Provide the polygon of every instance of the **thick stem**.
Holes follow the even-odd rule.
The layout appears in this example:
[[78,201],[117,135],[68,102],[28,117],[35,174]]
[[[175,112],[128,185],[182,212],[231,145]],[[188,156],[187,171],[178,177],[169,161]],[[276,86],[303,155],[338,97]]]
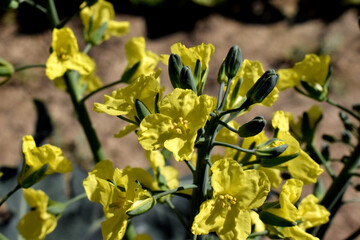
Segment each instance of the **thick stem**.
[[64,76],[65,81],[67,86],[67,89],[72,101],[74,109],[77,114],[78,120],[82,127],[86,136],[96,163],[100,161],[105,159],[105,156],[98,138],[89,116],[84,102],[81,101],[81,96],[77,90],[78,86],[77,85],[77,72],[68,72]]
[[[207,200],[208,187],[209,177],[209,165],[208,163],[210,160],[213,142],[216,135],[216,129],[217,125],[216,123],[219,118],[215,117],[210,120],[205,127],[205,139],[203,143],[201,143],[198,149],[198,154],[196,167],[196,171],[194,175],[194,184],[199,187],[193,191],[193,197],[191,201],[191,211],[190,220],[191,226],[195,217],[199,212],[200,206],[203,202]],[[203,239],[206,237],[202,235],[200,236],[193,235],[191,239],[195,240],[196,239]]]
[[333,182],[326,193],[320,204],[327,208],[331,212],[329,224],[322,225],[317,232],[316,236],[322,239],[330,225],[331,221],[334,217],[342,204],[342,198],[350,182],[352,176],[360,162],[360,144],[358,144],[352,153],[348,161],[341,171],[337,178]]

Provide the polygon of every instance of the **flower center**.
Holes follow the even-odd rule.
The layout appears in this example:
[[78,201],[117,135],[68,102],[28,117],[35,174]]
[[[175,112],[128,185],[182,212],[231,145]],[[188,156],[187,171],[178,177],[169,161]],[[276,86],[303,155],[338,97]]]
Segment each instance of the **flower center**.
[[174,121],[173,124],[172,128],[176,133],[181,134],[188,133],[190,130],[188,126],[188,120],[184,120],[183,117],[179,117],[178,120],[179,121]]
[[61,60],[68,60],[70,57],[70,55],[69,55],[67,50],[64,48],[62,47],[59,49],[58,56]]
[[237,201],[236,197],[233,197],[233,196],[229,194],[224,194],[226,195],[219,195],[219,197],[222,201],[223,199],[222,206],[224,208],[228,208],[226,209],[231,210],[232,205],[235,205]]

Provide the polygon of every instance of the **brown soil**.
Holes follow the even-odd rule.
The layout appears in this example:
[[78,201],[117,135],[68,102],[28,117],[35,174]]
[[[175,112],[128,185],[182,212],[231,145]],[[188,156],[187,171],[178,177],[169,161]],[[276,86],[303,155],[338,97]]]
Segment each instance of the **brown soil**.
[[[244,58],[261,61],[265,69],[287,67],[290,59],[297,60],[305,53],[319,51],[332,55],[333,72],[330,96],[336,101],[350,108],[352,103],[360,102],[358,93],[360,89],[360,69],[357,65],[360,61],[360,36],[357,20],[357,12],[349,9],[334,22],[327,24],[319,20],[312,20],[300,24],[291,25],[284,21],[264,25],[244,23],[226,18],[218,14],[212,14],[197,22],[193,30],[189,32],[178,32],[154,39],[146,38],[147,49],[159,54],[169,53],[171,44],[180,42],[189,47],[203,43],[212,43],[215,47],[215,53],[210,63],[210,70],[206,93],[216,96],[218,86],[216,82],[217,70],[230,47],[235,44],[240,46]],[[62,148],[69,159],[87,167],[91,164],[91,155],[80,126],[77,122],[68,95],[54,87],[44,74],[43,69],[33,69],[17,73],[10,82],[0,88],[0,123],[1,129],[0,160],[3,165],[16,166],[20,161],[21,140],[24,135],[33,133],[36,117],[32,101],[33,97],[42,100],[47,104],[55,129],[55,133],[49,142]],[[13,13],[9,13],[0,21],[0,56],[18,66],[46,62],[52,37],[50,31],[29,35],[19,33]],[[143,166],[147,164],[143,151],[133,133],[122,139],[113,139],[113,134],[118,132],[124,124],[121,120],[104,114],[98,114],[91,111],[93,102],[103,102],[103,95],[111,92],[113,88],[104,91],[89,99],[87,104],[91,118],[107,156],[120,167],[131,164],[133,166]],[[90,56],[96,60],[99,74],[105,85],[120,78],[125,66],[124,44],[130,37],[147,35],[145,20],[141,17],[121,14],[117,16],[117,20],[128,20],[131,24],[130,33],[123,38],[113,38],[90,51]],[[272,108],[254,107],[252,112],[238,122],[242,122],[260,114],[269,120],[273,111],[281,109],[298,115],[315,103],[298,95],[292,90],[281,92],[279,98]],[[327,235],[326,240],[343,239],[359,227],[360,208],[358,204],[353,203],[345,205],[334,221],[334,225]],[[324,132],[340,136],[340,122],[337,117],[338,111],[329,105],[318,103],[324,107],[324,119],[320,127],[319,138]],[[83,48],[81,24],[77,17],[69,25],[78,37],[80,48]],[[166,66],[160,63],[159,67],[163,69],[162,78],[163,83],[167,88],[167,93],[171,89],[168,81]],[[333,156],[342,156],[347,150],[339,147],[333,150]],[[353,191],[349,191],[346,199],[360,196]],[[284,8],[289,15],[294,10]]]

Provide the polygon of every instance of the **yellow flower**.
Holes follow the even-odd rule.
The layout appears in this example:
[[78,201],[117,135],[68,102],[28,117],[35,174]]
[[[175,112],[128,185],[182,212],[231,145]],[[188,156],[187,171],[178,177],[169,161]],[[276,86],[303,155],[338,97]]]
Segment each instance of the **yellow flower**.
[[223,159],[215,162],[211,168],[212,173],[211,182],[213,189],[213,198],[202,203],[200,207],[200,211],[195,218],[191,230],[194,235],[208,234],[210,232],[215,232],[221,240],[246,239],[251,232],[251,209],[260,207],[264,202],[270,189],[270,184],[266,176],[262,171],[254,170],[248,170],[244,171],[240,165],[235,161],[231,159]]
[[[86,93],[90,93],[96,90],[101,87],[102,87],[102,82],[98,75],[96,73],[96,67],[94,67],[94,69],[90,74],[86,75],[81,75],[80,79],[78,83],[78,89],[84,89]],[[53,80],[56,87],[66,92],[67,88],[65,81],[63,77],[58,77]]]
[[[313,105],[306,113],[308,117],[309,122],[309,129],[305,130],[312,134],[310,141],[312,141],[314,137],[314,133],[319,122],[322,118],[323,114],[321,106],[317,105]],[[290,113],[286,113],[289,119],[290,129],[291,132],[299,139],[305,140],[304,138],[307,134],[303,133],[302,127],[303,117],[301,116],[298,117],[297,121],[294,120],[294,116]]]
[[134,65],[140,61],[140,65],[137,69],[135,73],[128,82],[132,82],[135,79],[144,74],[148,74],[153,72],[159,60],[159,56],[151,51],[145,49],[145,39],[142,37],[134,37],[132,38],[126,42],[125,47],[125,52],[127,60],[127,65],[125,69],[125,71],[129,69],[134,66]]
[[[265,72],[262,65],[259,61],[252,61],[245,59],[244,60],[237,74],[231,84],[229,94],[225,105],[225,109],[233,109],[239,107],[239,105],[243,100],[246,96],[247,93],[255,83]],[[270,106],[277,100],[278,96],[278,89],[275,87],[265,99],[261,103],[261,105]],[[232,93],[234,90],[236,85],[242,78],[242,82],[239,91],[232,99]]]
[[311,194],[302,199],[300,203],[298,209],[294,204],[299,200],[301,193],[303,185],[302,181],[294,179],[290,179],[283,185],[280,193],[279,200],[280,208],[271,208],[266,211],[293,222],[298,221],[300,223],[296,226],[292,227],[285,227],[277,229],[285,236],[294,239],[303,239],[312,240],[319,239],[306,232],[306,229],[321,225],[329,221],[330,214],[324,206],[318,204],[318,200],[315,196]]
[[[167,190],[176,188],[179,186],[178,173],[177,169],[171,166],[165,166],[165,159],[163,155],[162,155],[160,151],[146,151],[146,156],[148,160],[149,161],[154,174],[156,180],[155,181],[156,185],[154,186],[156,187],[151,190]],[[164,178],[166,186],[161,186],[162,183],[158,181],[160,175],[162,175]],[[164,189],[161,188],[163,187]]]
[[46,75],[52,80],[63,76],[67,70],[73,70],[77,71],[82,75],[87,75],[94,71],[95,67],[94,61],[87,55],[83,53],[79,52],[76,38],[71,29],[67,27],[60,29],[54,29],[52,35],[53,36],[52,43],[52,52],[49,57],[46,64]]
[[305,152],[301,149],[299,144],[297,140],[290,134],[289,129],[289,120],[288,116],[282,111],[278,111],[274,114],[272,123],[274,128],[278,130],[277,138],[284,140],[285,143],[289,145],[285,152],[291,151],[291,153],[299,152],[299,155],[295,158],[280,165],[279,167],[286,167],[290,173],[293,177],[302,180],[306,184],[311,184],[316,182],[318,177],[323,171],[317,163]]
[[[18,177],[18,183],[23,187],[27,188],[39,181],[47,175],[55,173],[66,173],[72,171],[72,167],[70,161],[65,158],[60,148],[47,144],[36,148],[36,144],[32,136],[27,135],[23,137],[23,143],[24,165]],[[34,176],[34,172],[35,173],[39,171],[46,165],[48,165],[45,172],[40,175]]]
[[210,112],[215,109],[216,100],[212,97],[205,95],[198,96],[191,90],[187,90],[176,88],[159,103],[159,113],[149,115],[142,120],[138,134],[138,140],[139,142],[145,150],[156,150],[162,147],[164,147],[173,153],[175,158],[177,161],[190,160],[194,149],[194,145],[197,135],[197,131],[204,126],[209,117]]
[[[194,47],[188,48],[184,45],[180,43],[176,43],[171,46],[171,51],[173,54],[177,54],[180,58],[184,66],[189,66],[194,76],[194,72],[197,60],[199,60],[201,65],[201,78],[199,81],[197,88],[198,92],[204,87],[204,82],[206,78],[208,70],[209,62],[212,55],[214,54],[215,48],[212,44],[206,44],[202,43],[202,44]],[[170,55],[164,54],[160,56],[160,60],[165,64],[168,65]]]
[[[104,104],[98,103],[94,103],[93,110],[99,113],[104,113],[115,116],[126,115],[131,121],[136,121],[135,116],[136,116],[135,101],[137,99],[142,101],[146,105],[149,110],[153,112],[155,107],[155,98],[158,93],[160,98],[165,88],[160,89],[160,81],[159,77],[160,71],[147,75],[142,75],[134,81],[129,85],[114,91],[109,95],[104,95]],[[117,137],[121,137],[135,130],[138,126],[130,124],[125,127],[115,136]]]
[[318,56],[315,54],[307,54],[304,59],[300,62],[295,63],[294,67],[289,69],[282,69],[278,70],[280,77],[278,81],[277,87],[280,91],[285,90],[292,87],[300,85],[300,81],[305,81],[314,86],[321,89],[324,84],[326,79],[328,75],[330,63],[330,55],[322,55]]
[[44,192],[40,190],[35,190],[30,188],[28,189],[23,189],[24,197],[27,202],[30,206],[31,211],[26,214],[19,222],[17,227],[20,233],[25,239],[30,240],[40,240],[44,239],[46,235],[52,232],[56,228],[57,222],[57,217],[47,212],[49,198]]
[[88,177],[84,180],[83,184],[86,193],[90,201],[102,204],[104,213],[106,219],[101,224],[103,239],[109,240],[122,239],[126,230],[128,217],[127,212],[133,209],[135,203],[139,200],[147,199],[151,195],[136,181],[144,181],[138,177],[146,178],[147,176],[152,178],[150,174],[146,175],[146,171],[144,169],[140,176],[135,176],[133,169],[126,168],[122,170],[116,168],[114,171],[112,163],[107,159],[96,164],[92,172],[90,172]]
[[[87,2],[85,2],[79,7],[84,9],[80,10],[80,16],[85,29],[85,35],[86,41],[97,45],[110,38],[110,36],[121,36],[127,33],[129,29],[130,24],[126,21],[119,22],[114,20],[115,16],[115,12],[113,6],[110,2],[102,0],[98,0],[95,4],[89,7],[85,7]],[[97,35],[103,31],[103,34]],[[104,30],[101,28],[105,28]]]

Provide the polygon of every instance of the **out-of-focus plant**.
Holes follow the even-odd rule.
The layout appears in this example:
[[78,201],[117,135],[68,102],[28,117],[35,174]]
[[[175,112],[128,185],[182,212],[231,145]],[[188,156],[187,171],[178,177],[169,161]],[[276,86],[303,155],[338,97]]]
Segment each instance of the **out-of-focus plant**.
[[[343,197],[354,176],[360,176],[356,171],[360,160],[359,127],[360,108],[357,104],[350,110],[332,101],[328,93],[331,71],[330,56],[310,54],[290,69],[264,70],[260,62],[243,59],[239,45],[232,46],[219,68],[217,79],[219,90],[217,97],[204,94],[210,66],[209,62],[215,50],[212,44],[202,44],[189,48],[178,42],[171,46],[171,53],[159,55],[145,49],[145,41],[142,37],[130,39],[124,46],[128,63],[122,76],[119,80],[103,86],[96,72],[95,61],[87,55],[93,46],[99,46],[111,36],[120,36],[128,31],[129,22],[114,22],[114,11],[110,2],[87,0],[78,7],[84,27],[84,39],[87,44],[83,51],[79,50],[75,36],[70,28],[65,26],[71,17],[60,20],[53,0],[48,0],[45,6],[33,4],[48,15],[53,28],[51,51],[46,64],[16,67],[1,59],[0,74],[8,81],[16,72],[33,67],[43,67],[44,72],[55,85],[69,95],[92,152],[95,166],[83,180],[84,193],[64,202],[52,201],[43,191],[31,189],[36,183],[46,181],[47,174],[71,172],[73,168],[60,149],[48,144],[37,147],[33,138],[27,134],[23,139],[24,162],[15,188],[2,199],[1,205],[21,188],[31,209],[18,223],[18,231],[25,239],[43,239],[56,228],[58,220],[66,213],[69,205],[86,197],[92,202],[101,204],[104,218],[101,223],[102,239],[149,239],[149,235],[137,234],[132,222],[134,218],[151,210],[161,204],[167,204],[178,219],[190,239],[259,239],[265,235],[271,238],[318,239],[323,237],[340,207],[344,204]],[[104,96],[104,103],[94,103],[93,110],[120,118],[128,123],[115,137],[123,137],[131,132],[135,132],[149,162],[150,170],[128,166],[122,169],[114,168],[113,163],[106,158],[84,103],[92,95],[117,84],[124,84],[120,88]],[[259,115],[241,126],[235,121],[248,113],[254,105],[269,107],[281,96],[281,92],[292,87],[300,94],[315,100],[328,103],[340,109],[340,117],[344,127],[340,140],[327,134],[322,137],[328,142],[319,150],[315,145],[315,133],[324,114],[319,106],[313,106],[296,121],[291,113],[276,111],[271,119],[273,131],[264,132],[267,121]],[[187,166],[192,176],[192,183],[184,185],[178,178],[178,170],[169,164],[171,157]],[[334,142],[341,142],[350,148],[350,153],[341,159],[332,159],[328,146]],[[161,70],[156,68],[160,60],[168,66],[168,73],[173,90],[166,96],[160,80]],[[175,195],[183,197],[183,204],[190,207],[190,215],[188,220],[177,210],[172,201]],[[319,176],[324,172],[322,165],[333,180],[328,190],[322,191]],[[345,165],[337,176],[332,169],[330,162],[336,160]],[[304,184],[314,186],[314,193],[301,197]],[[213,154],[215,148],[225,149],[222,155]],[[282,179],[282,173],[287,173],[290,177]]]

